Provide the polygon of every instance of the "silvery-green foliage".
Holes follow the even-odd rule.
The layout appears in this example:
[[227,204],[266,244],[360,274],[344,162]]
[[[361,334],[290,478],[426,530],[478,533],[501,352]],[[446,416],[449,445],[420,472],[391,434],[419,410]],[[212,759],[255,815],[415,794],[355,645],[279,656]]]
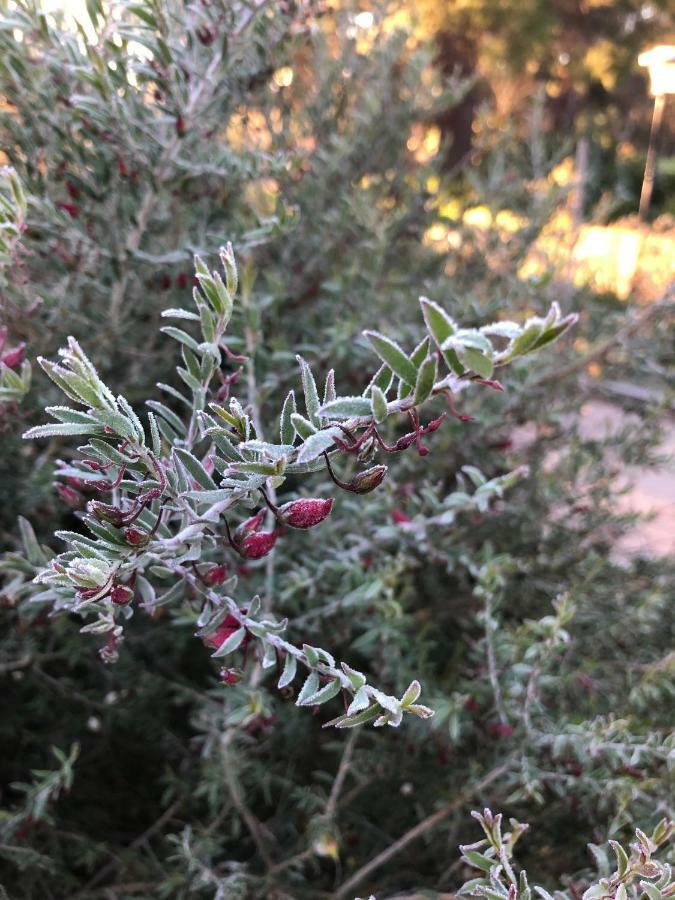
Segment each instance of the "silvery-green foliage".
[[0,167],[0,287],[4,284],[4,270],[14,262],[14,255],[21,238],[22,233],[25,228],[27,209],[27,199],[25,191],[20,179],[15,170],[9,166]]
[[[451,398],[474,383],[501,387],[484,379],[498,367],[553,341],[577,320],[573,314],[563,318],[555,303],[546,317],[473,329],[460,329],[440,307],[423,298],[421,302],[429,334],[410,355],[388,337],[375,332],[365,333],[382,364],[359,396],[337,396],[332,373],[321,398],[311,368],[300,356],[303,416],[286,400],[280,413],[280,444],[264,440],[256,409],[231,396],[227,404],[213,399],[212,385],[223,360],[223,343],[233,312],[239,279],[232,246],[228,244],[220,253],[225,278],[195,257],[194,308],[170,308],[162,314],[186,327],[164,326],[161,330],[180,345],[182,364],[176,369],[185,389],[169,391],[188,410],[183,418],[157,400],[148,401],[147,423],[103,382],[79,343],[72,337],[55,362],[40,358],[39,365],[74,405],[47,407],[54,423],[29,428],[25,438],[90,438],[80,449],[85,459],[63,466],[60,474],[77,484],[111,496],[111,502],[90,501],[82,520],[89,533],[58,531],[55,536],[70,547],[37,573],[32,601],[79,614],[88,620],[82,631],[107,636],[104,659],[116,660],[126,621],[133,615],[133,598],[150,615],[160,606],[179,603],[190,589],[201,599],[197,635],[207,642],[216,639],[214,658],[238,652],[249,636],[259,641],[263,670],[285,661],[278,687],[285,688],[295,679],[298,663],[308,671],[296,700],[298,706],[318,706],[343,693],[346,711],[330,723],[341,729],[364,724],[399,726],[405,712],[427,719],[433,710],[417,702],[422,687],[415,679],[399,699],[368,685],[366,676],[343,662],[338,665],[329,651],[306,644],[301,649],[282,637],[289,624],[255,598],[243,607],[233,597],[237,578],[226,580],[220,590],[211,587],[197,568],[215,552],[224,530],[234,550],[246,556],[246,544],[233,541],[227,520],[240,507],[265,502],[279,523],[270,536],[283,538],[284,524],[304,529],[318,525],[331,510],[333,500],[297,500],[278,507],[269,500],[271,490],[278,496],[288,477],[321,471],[331,456],[362,454],[364,446],[395,454],[414,447],[422,457],[428,453],[423,440],[440,426],[443,416],[421,425],[422,407],[436,397]],[[472,496],[459,491],[446,499],[446,508],[425,525],[452,525],[458,508],[486,511],[490,500],[523,476],[522,470],[488,481],[474,466],[463,469],[476,490]],[[413,429],[389,446],[377,430],[384,419],[399,416]],[[295,508],[304,516],[307,504],[321,507],[321,517],[295,522],[291,514]],[[256,517],[240,525],[244,535],[260,531]],[[381,468],[367,491],[377,487],[387,469]],[[349,491],[361,492],[360,486],[337,481]]]
[[[675,882],[668,858],[673,855],[669,843],[675,832],[675,822],[663,817],[648,835],[639,828],[635,829],[635,842],[626,850],[617,840],[610,840],[608,848],[592,845],[588,845],[598,867],[598,873],[583,893],[583,900],[662,900],[675,895]],[[480,824],[486,837],[472,844],[460,845],[462,861],[483,874],[463,884],[460,895],[488,898],[492,900],[531,900],[534,896],[546,900],[568,900],[579,895],[576,890],[549,890],[539,885],[530,885],[526,870],[516,866],[514,855],[516,844],[528,832],[529,826],[510,818],[508,831],[504,831],[502,814],[495,814],[488,807],[481,813],[475,811],[471,814]]]
[[29,361],[23,358],[23,351],[20,344],[13,354],[6,345],[8,333],[5,325],[7,300],[5,294],[7,287],[7,275],[11,269],[19,270],[19,262],[18,258],[22,233],[25,229],[28,203],[25,190],[17,173],[11,166],[0,167],[0,405],[13,405],[22,400],[30,388],[31,378],[31,366]]

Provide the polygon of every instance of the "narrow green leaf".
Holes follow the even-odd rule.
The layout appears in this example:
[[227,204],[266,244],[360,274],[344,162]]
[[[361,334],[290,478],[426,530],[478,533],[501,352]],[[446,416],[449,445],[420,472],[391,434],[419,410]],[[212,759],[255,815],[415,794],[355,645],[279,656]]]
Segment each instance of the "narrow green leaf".
[[342,662],[340,666],[349,679],[353,689],[358,691],[361,688],[366,684],[366,676],[362,673],[354,669],[344,662]]
[[400,702],[402,707],[406,707],[409,706],[417,700],[421,692],[421,686],[418,680],[413,680],[406,690]]
[[306,698],[315,693],[319,687],[319,677],[316,672],[312,671],[308,676],[303,685],[296,701],[296,706],[302,706],[304,703]]
[[161,455],[161,438],[157,424],[156,416],[152,412],[148,412],[148,418],[153,452],[155,456],[159,458]]
[[305,699],[302,705],[321,705],[334,697],[341,690],[341,683],[339,679],[335,678],[334,680],[326,684],[316,692]]
[[186,428],[177,415],[171,410],[163,404],[158,401],[151,400],[146,402],[146,405],[161,417],[167,421],[176,431],[180,436],[185,436],[186,432]]
[[138,438],[133,422],[119,412],[107,409],[94,409],[91,414],[103,425],[111,429],[115,434],[132,441],[138,440]]
[[303,440],[305,440],[315,433],[317,429],[306,419],[298,413],[291,413],[291,422],[299,437]]
[[440,348],[444,341],[456,332],[456,325],[450,316],[436,303],[425,297],[420,297],[420,303],[424,319],[428,330],[434,340]]
[[431,394],[437,375],[437,360],[436,356],[431,356],[426,358],[419,368],[413,399],[414,405],[419,405],[425,402]]
[[200,485],[208,490],[216,490],[216,484],[204,468],[201,462],[187,450],[179,448],[174,448],[173,452],[180,460],[194,480]]
[[363,392],[363,396],[368,397],[370,394],[373,387],[377,387],[386,395],[390,389],[393,381],[394,375],[390,368],[383,364],[377,371]]
[[376,423],[379,424],[386,420],[388,413],[388,406],[386,398],[383,392],[376,384],[371,389],[371,405],[372,415]]
[[316,426],[320,425],[319,416],[320,401],[315,380],[310,368],[306,361],[299,354],[296,358],[301,368],[301,376],[305,401],[306,413],[311,423]]
[[629,864],[628,856],[622,846],[616,840],[609,840],[610,845],[614,851],[617,859],[617,872],[620,877],[627,871]]
[[23,434],[23,439],[36,439],[46,437],[58,436],[87,435],[100,433],[104,432],[102,426],[96,425],[82,425],[71,423],[53,423],[33,427]]
[[354,697],[347,710],[347,715],[353,715],[368,707],[370,700],[369,696],[364,686],[360,686],[356,692]]
[[462,363],[469,369],[475,372],[481,377],[485,379],[491,378],[494,370],[494,366],[493,361],[480,351],[469,347],[465,347],[457,351],[458,355]]
[[295,393],[291,389],[286,398],[282,410],[280,418],[280,438],[282,444],[292,444],[296,436],[296,431],[293,425],[292,419],[292,415],[297,412],[295,397]]
[[195,352],[198,352],[198,342],[191,336],[181,329],[171,326],[165,326],[159,329],[162,333],[166,334],[182,344],[188,347]]
[[351,397],[340,397],[329,402],[320,408],[319,413],[323,418],[353,418],[366,416],[367,417],[371,415],[371,403],[369,398],[353,396]]
[[334,369],[331,369],[327,375],[324,389],[323,404],[325,404],[335,399],[336,399],[335,378],[335,374]]
[[290,684],[294,679],[297,669],[297,659],[291,654],[289,652],[286,656],[283,670],[278,682],[278,688],[282,689]]
[[416,368],[412,362],[395,342],[377,332],[365,330],[364,334],[371,344],[378,355],[395,374],[412,387],[416,383],[417,372]]
[[44,565],[46,561],[44,554],[38,542],[31,524],[23,517],[19,515],[18,522],[24,550],[27,560],[33,565]]
[[89,414],[81,411],[74,410],[68,407],[57,406],[46,407],[45,411],[54,418],[61,422],[75,424],[88,424],[96,426],[99,425],[94,418]]
[[317,458],[333,446],[336,437],[343,436],[339,428],[331,427],[317,432],[309,437],[300,448],[296,459],[297,463],[305,463]]
[[233,494],[233,490],[229,488],[224,488],[210,491],[202,490],[197,491],[195,490],[186,491],[181,495],[188,499],[210,504],[219,503],[224,500],[232,499],[237,494]]
[[381,714],[381,710],[377,704],[375,704],[352,716],[344,715],[325,724],[324,728],[333,725],[337,728],[350,728],[359,726],[373,720]]
[[172,308],[170,309],[166,309],[161,312],[161,317],[184,319],[186,320],[199,321],[201,316],[193,312],[179,308]]

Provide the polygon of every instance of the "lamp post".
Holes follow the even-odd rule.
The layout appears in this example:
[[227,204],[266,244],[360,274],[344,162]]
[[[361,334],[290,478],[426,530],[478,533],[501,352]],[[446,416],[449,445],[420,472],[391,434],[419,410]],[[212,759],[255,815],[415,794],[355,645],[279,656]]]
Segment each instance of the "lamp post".
[[654,105],[646,163],[641,192],[639,208],[639,218],[645,222],[651,201],[656,165],[658,142],[666,101],[667,95],[675,93],[675,45],[660,45],[639,55],[638,64],[649,69],[650,81],[650,92],[654,98]]

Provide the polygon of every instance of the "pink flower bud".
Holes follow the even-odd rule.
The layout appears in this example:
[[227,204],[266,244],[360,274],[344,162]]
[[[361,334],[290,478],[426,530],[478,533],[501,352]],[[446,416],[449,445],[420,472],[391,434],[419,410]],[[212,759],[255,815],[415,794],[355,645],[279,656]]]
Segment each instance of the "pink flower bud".
[[499,738],[510,738],[514,732],[514,728],[510,724],[497,722],[488,723],[487,728],[488,733]]
[[149,539],[149,535],[144,531],[135,527],[131,526],[124,529],[124,538],[127,543],[132,546],[142,546],[148,543]]
[[264,520],[266,510],[263,508],[257,513],[240,524],[234,532],[233,539],[236,543],[242,540],[248,535],[257,532],[259,532]]
[[81,495],[73,488],[67,485],[60,483],[56,483],[55,486],[60,498],[67,504],[73,508],[77,508],[81,506],[83,499]]
[[60,202],[56,203],[57,207],[68,213],[72,218],[77,218],[79,215],[79,209],[77,205],[70,203]]
[[195,32],[198,39],[203,45],[208,46],[214,41],[215,37],[214,31],[206,25],[199,26]]
[[411,519],[402,511],[398,509],[394,509],[391,514],[391,518],[395,524],[407,524],[411,522]]
[[303,529],[311,528],[319,524],[331,513],[334,502],[333,498],[324,499],[316,498],[303,498],[284,504],[278,511],[278,517],[284,524],[292,528]]
[[134,599],[134,592],[130,587],[122,585],[117,585],[112,590],[110,596],[113,603],[117,605],[126,605]]
[[109,522],[114,525],[121,525],[124,517],[124,512],[119,508],[109,504],[105,504],[99,501],[90,501],[87,508],[89,513],[95,517],[98,521],[105,522]]
[[66,483],[70,486],[76,489],[81,489],[85,484],[84,480],[77,478],[73,476],[66,476]]
[[378,465],[358,473],[348,482],[346,482],[341,485],[348,491],[359,494],[365,494],[370,492],[377,488],[383,481],[387,471],[387,466],[382,465]]
[[25,352],[26,344],[22,343],[17,346],[5,352],[2,356],[2,363],[11,369],[17,368],[23,361],[25,357]]
[[235,530],[232,536],[227,528],[228,539],[233,547],[242,557],[254,560],[266,556],[272,549],[278,537],[278,531],[260,532],[266,512],[264,508],[253,516],[246,520]]
[[243,557],[254,560],[261,558],[269,554],[275,545],[278,535],[276,531],[270,532],[258,532],[247,535],[242,541],[237,544],[237,549]]
[[226,579],[228,571],[227,565],[224,564],[220,565],[214,565],[202,576],[203,582],[210,586],[221,585]]

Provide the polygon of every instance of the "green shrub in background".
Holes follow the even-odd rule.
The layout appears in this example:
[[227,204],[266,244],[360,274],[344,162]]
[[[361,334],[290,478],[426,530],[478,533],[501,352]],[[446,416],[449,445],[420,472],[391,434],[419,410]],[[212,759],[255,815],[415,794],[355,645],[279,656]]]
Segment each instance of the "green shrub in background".
[[[672,810],[672,560],[617,561],[611,549],[630,521],[616,511],[616,478],[626,464],[654,460],[661,422],[671,404],[672,329],[660,306],[636,328],[620,301],[576,291],[554,280],[524,281],[514,273],[552,210],[565,199],[531,170],[549,170],[560,158],[559,139],[532,131],[496,143],[463,179],[442,174],[433,155],[416,151],[416,133],[467,86],[440,78],[430,49],[396,28],[365,48],[352,7],[134,4],[114,22],[92,7],[100,42],[92,47],[29,7],[6,12],[2,31],[0,132],[20,186],[2,193],[9,237],[0,287],[7,348],[46,358],[55,387],[34,367],[31,390],[3,396],[2,510],[3,640],[1,883],[10,897],[347,897],[456,889],[470,874],[456,854],[471,806],[480,800],[532,824],[520,858],[534,883],[566,886],[572,897],[612,871],[585,846],[653,830]],[[581,315],[570,339],[492,373],[494,359],[534,316],[542,323],[553,300]],[[640,386],[639,399],[620,397],[636,418],[608,440],[583,437],[575,415],[590,396],[628,379]],[[352,713],[390,719],[414,702],[418,679],[434,718],[406,716],[399,729],[322,729],[356,700]],[[518,211],[528,223],[505,240],[496,227],[477,233],[444,204],[477,205]],[[449,414],[416,452],[418,423],[395,412],[448,379],[454,415],[441,395],[419,423]],[[298,497],[314,498],[327,520],[303,532],[278,523]],[[218,283],[214,251],[230,237],[239,257],[239,298],[221,335],[234,287],[230,251],[222,259],[231,280]],[[368,386],[376,349],[394,369],[401,384],[384,398]],[[494,894],[510,897],[509,869],[482,863]],[[457,235],[442,253],[424,237],[439,219]],[[20,441],[28,426],[43,428],[45,405],[57,416],[37,442]],[[324,449],[338,482],[375,489],[364,497],[329,481]],[[64,569],[31,581],[53,555]],[[605,378],[588,379],[587,361],[602,362]],[[602,890],[618,897],[624,871]],[[191,302],[195,252],[201,288]],[[354,449],[373,417],[383,421]],[[69,334],[77,340],[54,367]],[[427,296],[425,328],[416,297]]]

